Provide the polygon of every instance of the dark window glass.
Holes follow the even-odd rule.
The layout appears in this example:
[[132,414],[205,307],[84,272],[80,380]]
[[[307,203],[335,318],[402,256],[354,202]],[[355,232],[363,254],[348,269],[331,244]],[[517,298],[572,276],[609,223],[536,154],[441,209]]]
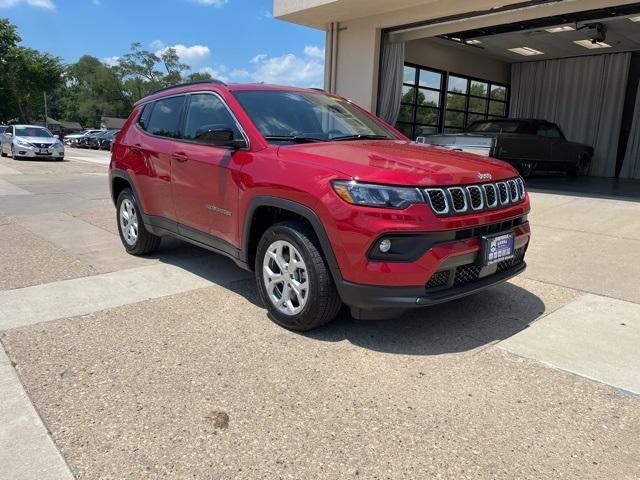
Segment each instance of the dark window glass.
[[149,103],[144,106],[141,114],[138,120],[138,124],[143,130],[147,130],[148,123],[151,112],[153,108],[153,103]]
[[555,139],[560,139],[565,137],[563,135],[557,126],[549,124],[550,125],[542,125],[538,127],[537,135]]
[[195,94],[190,97],[189,104],[186,115],[184,134],[184,139],[191,140],[204,144],[213,143],[213,140],[211,132],[215,130],[230,129],[233,131],[235,139],[241,139],[242,135],[233,118],[219,97],[212,94]]
[[468,131],[473,132],[482,132],[495,133],[508,132],[506,133],[520,132],[522,127],[520,122],[498,121],[494,122],[490,121],[483,122],[479,122],[474,124],[469,127]]
[[174,138],[180,138],[180,133],[179,129],[182,106],[184,102],[184,96],[177,96],[164,99],[155,102],[150,118],[148,122],[147,131],[153,135]]
[[434,89],[441,90],[442,75],[441,73],[423,69],[420,69],[419,74],[419,87],[428,87]]

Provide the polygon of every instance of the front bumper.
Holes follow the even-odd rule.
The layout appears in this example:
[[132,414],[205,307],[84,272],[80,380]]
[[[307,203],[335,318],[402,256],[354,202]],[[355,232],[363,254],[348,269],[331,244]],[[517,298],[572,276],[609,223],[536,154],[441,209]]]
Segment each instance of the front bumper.
[[397,287],[362,285],[343,281],[337,285],[340,295],[345,304],[351,307],[352,317],[359,319],[383,319],[398,316],[410,309],[431,306],[468,296],[505,281],[523,272],[526,268],[526,264],[523,260],[512,267],[465,284],[448,288],[430,290],[425,287]]
[[28,147],[20,145],[14,145],[14,151],[16,156],[27,158],[60,158],[64,157],[64,147],[46,148],[44,149],[32,147]]

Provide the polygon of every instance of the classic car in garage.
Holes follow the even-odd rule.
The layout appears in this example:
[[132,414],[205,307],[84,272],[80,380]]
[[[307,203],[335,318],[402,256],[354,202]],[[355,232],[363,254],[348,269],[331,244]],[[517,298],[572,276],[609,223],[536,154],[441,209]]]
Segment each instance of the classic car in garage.
[[488,156],[506,161],[516,167],[524,177],[530,176],[534,171],[562,171],[573,177],[585,171],[594,153],[593,147],[567,140],[559,126],[546,120],[526,119],[496,119],[473,122],[462,134],[448,134],[432,135],[417,138],[419,143],[426,143]]

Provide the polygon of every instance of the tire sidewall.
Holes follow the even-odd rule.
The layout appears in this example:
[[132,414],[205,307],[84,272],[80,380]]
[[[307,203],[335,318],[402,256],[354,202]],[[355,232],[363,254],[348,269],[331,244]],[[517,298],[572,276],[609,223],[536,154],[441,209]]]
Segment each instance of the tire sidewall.
[[[288,329],[299,330],[306,330],[314,326],[304,322],[304,318],[318,308],[319,301],[318,296],[319,276],[307,247],[298,232],[293,228],[287,226],[277,225],[268,230],[260,240],[256,254],[255,268],[258,290],[262,301],[266,307],[272,320],[276,323]],[[279,240],[284,240],[293,244],[303,258],[307,270],[308,292],[308,297],[304,308],[297,315],[285,315],[275,307],[269,298],[263,276],[263,259],[270,245]]]
[[[142,218],[140,212],[135,196],[130,188],[125,188],[119,195],[116,204],[116,218],[119,236],[123,245],[128,252],[135,252],[140,242],[141,237],[140,233],[140,223],[142,222]],[[138,234],[134,245],[129,245],[125,239],[121,229],[120,212],[121,204],[125,199],[129,199],[132,203],[139,223]]]

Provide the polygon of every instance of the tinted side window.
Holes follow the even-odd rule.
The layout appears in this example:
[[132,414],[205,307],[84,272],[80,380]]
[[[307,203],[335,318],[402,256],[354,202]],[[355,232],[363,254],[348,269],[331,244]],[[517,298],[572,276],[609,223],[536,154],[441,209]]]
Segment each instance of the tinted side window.
[[558,139],[562,138],[562,134],[556,126],[552,125],[543,125],[538,128],[538,135],[550,138]]
[[220,98],[212,94],[195,94],[191,96],[187,112],[185,124],[184,139],[194,141],[205,144],[210,143],[208,140],[208,133],[214,130],[227,129],[231,129],[234,133],[234,138],[238,139],[242,139],[242,135],[233,118]]
[[149,120],[153,107],[153,103],[149,103],[144,106],[141,114],[138,120],[138,124],[143,130],[147,130]]
[[157,101],[154,106],[150,116],[146,130],[153,135],[174,138],[180,138],[180,123],[182,107],[185,96],[179,96],[177,97],[172,97]]

